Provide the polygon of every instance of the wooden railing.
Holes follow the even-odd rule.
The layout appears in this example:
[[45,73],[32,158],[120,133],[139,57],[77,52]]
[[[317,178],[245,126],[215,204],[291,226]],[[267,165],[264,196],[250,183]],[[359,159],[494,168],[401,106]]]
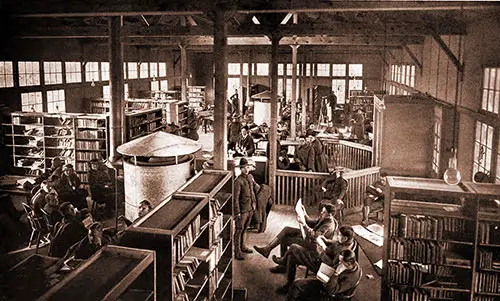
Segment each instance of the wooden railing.
[[[300,197],[305,205],[314,205],[313,193],[313,189],[319,186],[328,175],[327,173],[320,173],[293,171],[278,170],[276,173],[276,194],[275,203],[278,205],[294,205]],[[347,192],[344,201],[346,208],[362,207],[363,200],[367,186],[380,178],[380,167],[372,167],[361,170],[354,170],[346,172],[344,176],[348,183]]]
[[351,169],[358,170],[368,168],[372,166],[372,147],[365,145],[357,143],[341,140],[339,142],[325,139],[320,139],[323,144],[325,153],[329,159],[329,165],[342,166]]

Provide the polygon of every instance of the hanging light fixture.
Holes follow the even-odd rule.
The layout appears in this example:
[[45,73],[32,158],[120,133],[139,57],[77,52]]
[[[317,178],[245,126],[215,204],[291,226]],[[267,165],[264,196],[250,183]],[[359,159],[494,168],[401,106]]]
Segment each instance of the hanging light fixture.
[[95,87],[95,82],[93,77],[90,85],[91,87]]
[[[447,184],[452,185],[456,185],[460,183],[461,179],[461,175],[458,169],[457,164],[456,132],[457,122],[458,104],[459,98],[462,99],[463,70],[459,69],[457,76],[456,86],[455,101],[454,108],[452,145],[451,150],[450,148],[451,156],[448,162],[448,167],[443,175],[443,179]],[[460,60],[461,55],[462,41],[462,35],[459,36],[458,60]]]

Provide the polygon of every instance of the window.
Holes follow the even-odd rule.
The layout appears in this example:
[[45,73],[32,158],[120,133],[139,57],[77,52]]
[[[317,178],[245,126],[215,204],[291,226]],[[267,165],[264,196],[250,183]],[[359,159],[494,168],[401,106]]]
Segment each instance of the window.
[[140,78],[148,78],[149,76],[149,72],[148,65],[150,64],[146,63],[141,63],[139,67],[140,67]]
[[317,76],[323,76],[325,77],[330,76],[330,64],[317,64]]
[[160,89],[160,82],[158,81],[152,81],[150,84],[151,90],[152,92],[157,91],[161,90]]
[[3,88],[14,87],[13,70],[13,62],[1,61],[0,64],[0,88]]
[[361,77],[363,73],[363,65],[361,64],[349,64],[349,76],[352,77]]
[[85,65],[85,72],[86,82],[90,82],[99,81],[99,63],[97,62],[87,62]]
[[440,164],[441,142],[441,135],[442,113],[442,109],[436,106],[435,111],[434,133],[433,159],[432,164],[432,168],[434,172],[438,175],[439,175],[440,169]]
[[167,75],[166,68],[166,63],[164,63],[160,62],[159,65],[159,76],[161,77],[165,77]]
[[128,78],[127,73],[127,63],[122,63],[124,64],[123,69],[124,67],[123,72],[124,75],[123,78],[126,79]]
[[111,99],[110,85],[109,87],[109,85],[105,85],[104,87],[103,85],[103,98],[106,99]]
[[256,74],[258,76],[268,76],[269,74],[269,64],[267,63],[257,63],[256,65],[257,69]]
[[495,183],[500,184],[500,140],[499,138],[498,145],[498,149],[497,147],[498,152],[497,157],[497,165],[496,174]]
[[47,112],[52,113],[66,112],[65,111],[65,94],[63,89],[59,89],[61,90],[57,90],[47,91]]
[[154,80],[157,76],[158,78],[158,63],[156,62],[150,62],[149,64],[150,74],[153,79]]
[[128,71],[128,79],[137,79],[138,77],[138,64],[135,62],[129,62],[127,63]]
[[284,64],[278,64],[278,75],[282,75],[280,76],[284,75]]
[[284,92],[283,81],[285,79],[281,78],[278,78],[277,86],[278,90],[277,89],[277,94],[281,96],[283,95],[285,91]]
[[243,75],[247,76],[248,74],[248,63],[244,63],[243,66]]
[[161,80],[160,83],[160,90],[163,91],[168,91],[168,80]]
[[109,81],[110,73],[110,66],[109,62],[102,62],[101,65],[101,80],[104,81]]
[[354,90],[363,90],[363,80],[359,80],[357,79],[355,80],[349,80],[349,91]]
[[43,63],[44,69],[44,82],[46,85],[57,84],[62,84],[62,63],[60,62],[45,62]]
[[332,90],[335,94],[337,97],[337,103],[340,104],[344,104],[345,102],[345,98],[346,80],[344,79],[333,79],[332,82]]
[[311,64],[307,63],[309,64],[306,64],[305,76],[310,76],[311,72]]
[[79,62],[65,62],[66,79],[66,83],[80,83],[82,80],[81,67],[81,63]]
[[29,112],[43,112],[42,96],[42,92],[30,92],[26,93],[21,93],[21,97],[22,111]]
[[23,87],[24,86],[33,86],[40,85],[40,71],[39,62],[18,62],[19,76],[19,86]]
[[332,76],[337,77],[335,76],[341,77],[345,77],[346,73],[346,64],[333,64],[332,67]]
[[493,134],[494,129],[493,127],[479,121],[476,121],[476,131],[474,151],[473,166],[473,175],[477,172],[483,172],[490,175],[491,168],[492,156]]
[[500,99],[500,68],[484,68],[483,88],[482,103],[482,108],[483,110],[497,114],[499,113]]
[[240,75],[240,64],[238,63],[229,63],[228,66],[228,75]]
[[129,90],[128,83],[124,84],[124,96],[125,100],[127,100],[129,96]]

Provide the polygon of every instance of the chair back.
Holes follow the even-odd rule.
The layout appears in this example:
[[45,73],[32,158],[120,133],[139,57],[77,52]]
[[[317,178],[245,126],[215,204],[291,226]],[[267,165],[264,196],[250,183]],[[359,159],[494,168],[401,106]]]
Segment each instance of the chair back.
[[53,234],[53,230],[54,226],[52,223],[50,219],[50,215],[43,209],[40,209],[42,213],[43,219],[44,220],[47,227],[51,234],[52,232]]
[[357,267],[360,268],[360,274],[358,279],[356,283],[352,289],[343,294],[339,296],[336,297],[338,298],[333,300],[340,301],[350,301],[354,296],[356,292],[360,282],[362,278],[363,273],[361,269],[361,267]]
[[28,220],[32,229],[32,230],[36,230],[40,231],[44,230],[44,225],[45,225],[43,217],[37,217],[35,214],[34,210],[28,204],[24,203],[22,203],[25,212]]

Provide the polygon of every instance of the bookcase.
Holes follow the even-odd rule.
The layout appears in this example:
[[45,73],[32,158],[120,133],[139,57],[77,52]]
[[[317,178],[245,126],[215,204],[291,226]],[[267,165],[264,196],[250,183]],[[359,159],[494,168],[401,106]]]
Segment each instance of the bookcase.
[[213,170],[202,170],[178,189],[178,193],[186,193],[196,195],[204,195],[208,197],[210,201],[210,215],[209,234],[210,248],[213,253],[210,263],[210,279],[209,300],[232,300],[233,288],[232,280],[233,272],[232,266],[233,260],[233,245],[232,241],[234,228],[233,225],[233,185],[234,177],[233,172],[229,171]]
[[349,101],[351,105],[352,109],[352,112],[356,112],[359,109],[363,110],[364,113],[366,118],[370,120],[373,120],[374,105],[374,96],[372,95],[351,95]]
[[50,165],[53,158],[58,157],[65,162],[73,165],[82,182],[87,183],[88,161],[92,159],[102,159],[107,157],[107,121],[105,115],[93,114],[76,114],[72,113],[58,114],[27,112],[13,112],[11,128],[13,161],[14,166],[24,170],[25,174],[37,174]]
[[464,183],[455,186],[447,185],[443,180],[423,178],[388,177],[388,189],[386,190],[384,248],[382,290],[381,300],[497,300],[500,294],[497,290],[496,275],[494,269],[495,253],[487,250],[495,247],[496,240],[491,241],[490,231],[494,230],[500,218],[495,218],[500,211],[493,199],[500,199],[500,185],[489,184],[485,187],[472,183]]
[[162,119],[162,109],[142,109],[144,110],[130,111],[126,113],[126,123],[127,131],[126,140],[129,141],[141,137],[159,130],[163,128]]
[[205,106],[205,86],[188,86],[188,92],[189,108],[193,108],[196,112],[203,110]]
[[37,300],[133,300],[156,300],[156,287],[155,278],[156,268],[155,253],[151,251],[114,246],[104,246],[104,247],[50,289]]
[[210,292],[209,275],[211,259],[214,253],[210,248],[210,204],[208,196],[200,195],[179,194],[175,193],[166,199],[145,216],[136,221],[125,231],[120,243],[123,246],[153,250],[156,251],[157,265],[157,285],[158,289],[157,296],[158,300],[207,300]]

